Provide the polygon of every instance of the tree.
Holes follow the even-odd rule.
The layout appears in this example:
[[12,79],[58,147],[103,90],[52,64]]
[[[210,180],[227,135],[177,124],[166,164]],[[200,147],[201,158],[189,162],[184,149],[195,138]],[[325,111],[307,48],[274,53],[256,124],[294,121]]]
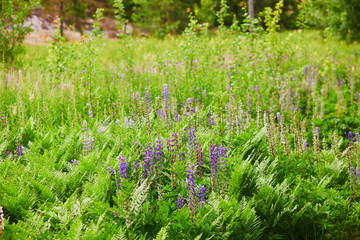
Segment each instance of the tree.
[[26,35],[27,34],[32,31],[30,27],[24,27],[23,24],[29,12],[34,8],[37,3],[36,0],[25,1],[21,0],[0,0],[0,48],[1,60],[8,66],[12,65],[16,61],[18,56],[24,52],[24,48],[22,44]]
[[253,19],[255,17],[254,12],[254,0],[248,0],[248,7],[249,15],[250,19]]
[[80,20],[86,18],[86,13],[85,11],[87,6],[86,1],[82,0],[41,0],[41,3],[44,8],[49,12],[54,13],[58,13],[58,15],[60,19],[60,32],[63,37],[64,35],[64,24],[70,25],[75,23],[75,27],[78,31],[82,32],[82,24]]

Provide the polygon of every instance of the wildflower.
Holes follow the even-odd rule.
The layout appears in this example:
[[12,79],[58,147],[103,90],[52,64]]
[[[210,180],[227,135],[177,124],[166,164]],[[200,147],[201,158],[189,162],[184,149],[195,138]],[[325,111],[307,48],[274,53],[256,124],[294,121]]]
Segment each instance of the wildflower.
[[199,197],[198,201],[200,206],[201,206],[205,205],[206,201],[205,199],[206,197],[206,192],[205,185],[204,187],[203,185],[199,187],[199,193],[198,197]]
[[169,105],[169,97],[168,86],[169,85],[165,84],[163,86],[163,95],[166,109]]
[[18,145],[17,150],[17,154],[18,156],[22,156],[23,155],[22,146],[20,145]]
[[136,100],[138,100],[142,97],[141,96],[139,92],[136,92]]
[[0,235],[1,237],[1,233],[4,229],[4,215],[3,210],[1,205],[0,207]]
[[150,109],[150,95],[149,90],[146,90],[145,93],[145,105],[147,109]]
[[204,89],[202,93],[205,98],[207,94],[207,93],[206,89],[205,91]]
[[10,151],[7,151],[5,154],[5,158],[6,158],[10,155]]
[[184,201],[181,194],[179,192],[179,195],[177,199],[177,205],[179,210],[183,208],[182,207],[184,206]]
[[121,178],[126,178],[128,177],[127,173],[128,171],[128,167],[124,156],[120,156],[119,158],[120,162],[119,165],[119,169],[120,179],[117,180],[118,184],[116,185],[119,187],[121,187],[121,182],[122,184]]
[[88,127],[87,129],[88,125],[86,121],[84,121],[82,125],[83,128],[81,129],[84,131],[88,131]]
[[72,165],[73,167],[78,165],[78,161],[75,159],[70,161],[72,162]]
[[89,111],[89,118],[93,119],[94,118],[93,113],[93,111]]
[[215,143],[210,146],[210,151],[211,169],[211,176],[213,188],[214,190],[216,187],[217,179],[219,176],[219,165],[219,156],[218,151]]
[[281,117],[280,112],[277,112],[277,119],[279,122]]
[[186,160],[185,159],[185,156],[184,152],[180,152],[179,156],[179,160],[182,161]]
[[131,164],[132,168],[134,173],[136,173],[139,167],[139,163],[138,160],[136,160],[132,163]]
[[104,132],[104,128],[105,127],[101,126],[96,130],[100,133],[103,133]]
[[186,173],[187,181],[187,185],[186,189],[188,190],[188,196],[187,200],[190,213],[190,214],[194,216],[196,213],[196,197],[195,184],[194,171],[195,165],[193,165],[189,162],[188,161],[187,171],[186,169],[187,175]]
[[203,174],[203,164],[204,166],[203,154],[202,149],[200,144],[196,146],[196,157],[197,161],[196,159],[197,169],[197,173],[201,178]]
[[107,170],[107,172],[111,173],[114,177],[116,175],[116,171],[115,168],[108,167]]
[[250,115],[252,110],[251,109],[251,105],[252,101],[251,103],[251,98],[250,94],[248,94],[247,99],[248,108],[248,112]]
[[155,158],[158,162],[158,166],[164,166],[164,156],[162,140],[159,137],[156,141],[156,147],[154,153],[154,160]]
[[153,172],[151,167],[152,165],[153,154],[153,150],[151,146],[151,142],[149,142],[148,148],[145,152],[144,154],[143,167],[143,177],[145,180],[147,176],[151,176],[152,172]]

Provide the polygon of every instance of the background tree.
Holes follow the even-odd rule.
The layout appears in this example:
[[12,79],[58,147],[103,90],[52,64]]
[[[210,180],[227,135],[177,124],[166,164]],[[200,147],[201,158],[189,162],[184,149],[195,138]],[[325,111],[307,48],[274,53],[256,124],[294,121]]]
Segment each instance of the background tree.
[[0,49],[1,59],[3,63],[7,66],[11,66],[19,58],[16,58],[24,52],[23,42],[26,35],[27,34],[32,31],[29,26],[25,27],[23,25],[25,19],[31,10],[36,6],[37,2],[36,0],[25,1],[19,0],[0,0]]
[[77,30],[82,33],[82,24],[81,20],[86,18],[87,1],[83,0],[41,0],[41,3],[45,10],[50,13],[57,13],[60,20],[60,32],[63,37],[64,35],[64,24],[70,25],[74,24],[76,29]]

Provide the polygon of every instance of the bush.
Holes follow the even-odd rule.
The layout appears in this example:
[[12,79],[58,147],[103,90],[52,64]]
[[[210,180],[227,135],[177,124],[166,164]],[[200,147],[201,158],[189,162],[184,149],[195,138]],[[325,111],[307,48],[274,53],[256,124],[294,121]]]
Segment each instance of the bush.
[[32,10],[36,4],[36,0],[25,1],[19,0],[0,0],[0,43],[1,41],[0,49],[1,59],[7,67],[19,60],[18,56],[24,52],[24,48],[22,44],[26,35],[30,32],[32,28],[23,26],[24,21],[30,10]]

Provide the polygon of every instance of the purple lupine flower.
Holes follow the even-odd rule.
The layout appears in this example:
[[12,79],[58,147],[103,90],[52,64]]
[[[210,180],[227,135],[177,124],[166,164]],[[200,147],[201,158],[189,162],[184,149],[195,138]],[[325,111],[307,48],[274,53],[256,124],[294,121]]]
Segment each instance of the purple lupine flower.
[[177,156],[178,148],[179,148],[178,143],[177,137],[178,137],[176,132],[175,132],[170,136],[174,137],[171,139],[167,139],[167,148],[169,153],[169,157],[170,165],[174,164],[176,160]]
[[205,205],[206,201],[205,199],[206,197],[206,190],[204,185],[201,185],[199,188],[199,196],[198,194],[199,200],[198,198],[199,206],[203,207],[201,206]]
[[356,173],[356,177],[359,184],[360,184],[360,168],[358,167],[357,166]]
[[146,89],[145,92],[145,105],[147,109],[150,109],[150,94],[149,90]]
[[194,102],[194,98],[189,98],[187,99],[188,105],[191,109],[192,102],[193,103]]
[[356,142],[360,142],[360,134],[359,133],[355,133],[355,136]]
[[279,122],[281,117],[280,112],[277,112],[277,119]]
[[180,122],[181,120],[181,116],[178,114],[177,113],[175,120],[175,122]]
[[104,127],[102,126],[98,126],[100,127],[96,130],[100,133],[103,133],[104,131]]
[[152,172],[153,174],[152,166],[153,154],[153,150],[151,144],[151,142],[149,142],[148,148],[149,149],[145,150],[143,164],[143,177],[145,180],[147,176],[151,176]]
[[192,165],[189,161],[187,167],[186,173],[187,172],[186,176],[187,178],[187,185],[186,189],[188,190],[188,196],[187,200],[189,208],[191,214],[194,215],[196,211],[196,205],[195,207],[196,201],[196,197],[195,182],[194,173],[195,165]]
[[86,121],[84,121],[82,125],[83,128],[81,129],[84,131],[88,131],[88,127],[87,129],[88,125]]
[[163,95],[166,109],[169,105],[169,95],[168,86],[169,85],[165,84],[163,86],[163,93],[162,91]]
[[83,151],[85,155],[87,152],[91,152],[93,150],[94,146],[94,138],[91,136],[84,136],[83,145]]
[[251,106],[251,102],[252,104],[251,100],[251,96],[252,95],[248,94],[247,99],[248,108],[248,112],[250,115],[252,111]]
[[205,90],[204,89],[202,93],[204,97],[205,96],[207,95],[207,91]]
[[209,125],[210,127],[215,125],[214,119],[210,117],[208,120],[209,121]]
[[126,178],[128,177],[127,172],[128,174],[128,166],[127,164],[124,156],[120,156],[119,159],[120,160],[119,165],[119,169],[120,179],[117,180],[117,185],[118,187],[122,187],[121,184],[122,183],[121,178]]
[[89,111],[89,118],[93,119],[94,118],[93,113],[93,111]]
[[220,146],[219,145],[218,152],[219,157],[221,157],[220,164],[221,164],[220,166],[223,170],[225,173],[227,170],[227,165],[228,167],[227,162],[228,162],[227,157],[228,159],[227,152],[227,148]]
[[255,89],[258,95],[258,96],[256,97],[261,98],[259,84],[258,86],[257,84]]
[[179,160],[182,161],[186,160],[185,159],[185,156],[184,152],[180,152],[179,156]]
[[190,128],[189,131],[189,144],[190,148],[193,148],[191,149],[195,148],[196,144],[196,141],[195,128]]
[[357,98],[357,101],[360,102],[360,93],[357,92],[356,94]]
[[184,201],[181,194],[179,193],[177,200],[177,202],[178,210],[182,209],[182,208],[184,205]]
[[348,138],[350,145],[353,141],[353,135],[351,131],[348,133]]
[[114,168],[108,167],[107,170],[107,172],[111,173],[114,177],[116,174],[116,169]]
[[3,210],[1,205],[0,207],[0,234],[4,229],[4,215]]
[[308,147],[307,140],[304,140],[303,144],[304,150],[305,148],[308,152]]
[[154,159],[156,159],[158,163],[159,168],[160,166],[164,166],[164,158],[163,145],[162,141],[159,136],[158,139],[156,141],[156,145],[154,153]]
[[203,164],[204,166],[203,154],[202,149],[200,144],[199,143],[196,147],[196,157],[197,161],[196,159],[197,169],[197,174],[200,176],[198,177],[202,177],[203,173]]
[[17,154],[18,156],[22,156],[23,154],[22,146],[20,145],[18,145],[17,150]]
[[119,165],[119,173],[121,177],[122,178],[126,178],[128,177],[127,172],[128,174],[128,166],[126,162],[126,160],[124,156],[120,156],[119,159],[120,160]]
[[355,173],[355,168],[354,167],[350,167],[349,171],[350,169],[350,174],[351,178],[354,177]]
[[71,160],[72,164],[73,167],[78,165],[78,160],[74,159],[75,160]]
[[210,146],[210,151],[211,169],[211,176],[213,185],[213,189],[215,189],[217,181],[217,179],[219,176],[219,155],[218,150],[215,143]]
[[139,164],[138,160],[136,160],[132,163],[131,164],[133,171],[133,173],[136,173],[138,171],[139,165]]
[[142,97],[141,96],[139,92],[136,92],[136,100],[138,100]]
[[315,133],[318,137],[319,135],[319,127],[316,127],[315,129]]
[[165,119],[166,118],[166,114],[160,109],[158,111],[157,109],[157,114],[160,119]]
[[5,156],[6,159],[10,154],[10,151],[6,151]]

